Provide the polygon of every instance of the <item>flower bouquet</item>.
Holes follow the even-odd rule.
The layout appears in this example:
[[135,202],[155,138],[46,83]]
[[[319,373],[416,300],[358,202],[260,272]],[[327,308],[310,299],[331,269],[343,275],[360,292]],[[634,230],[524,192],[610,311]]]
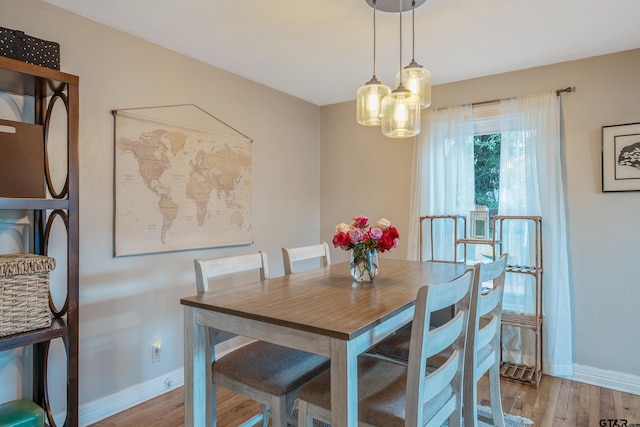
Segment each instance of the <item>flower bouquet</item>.
[[369,227],[367,216],[355,216],[351,224],[341,223],[336,226],[336,232],[332,240],[333,245],[342,249],[351,251],[350,273],[356,281],[363,281],[372,282],[379,269],[377,253],[395,249],[398,245],[399,234],[396,228],[392,226],[390,221],[385,218],[379,219],[375,226]]

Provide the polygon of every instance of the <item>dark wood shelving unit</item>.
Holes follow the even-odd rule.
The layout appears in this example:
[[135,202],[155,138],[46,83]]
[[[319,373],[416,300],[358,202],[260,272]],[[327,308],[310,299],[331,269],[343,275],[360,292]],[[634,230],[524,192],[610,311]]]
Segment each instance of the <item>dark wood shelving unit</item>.
[[[79,78],[73,75],[0,56],[0,91],[23,97],[33,97],[34,125],[42,125],[43,151],[46,159],[50,111],[57,102],[63,102],[66,112],[66,143],[67,178],[64,189],[53,188],[46,163],[43,167],[46,179],[42,182],[43,192],[48,196],[41,198],[0,197],[0,210],[28,210],[33,217],[31,251],[36,254],[47,255],[49,245],[65,243],[49,241],[51,227],[57,221],[63,221],[67,232],[66,250],[67,260],[57,259],[56,264],[66,266],[67,280],[65,305],[60,309],[50,303],[53,320],[51,327],[0,337],[0,352],[26,346],[33,346],[33,400],[46,410],[48,426],[57,427],[50,408],[47,383],[48,353],[51,340],[63,339],[67,357],[67,375],[66,418],[63,425],[74,427],[78,425],[78,376],[79,242],[79,220],[78,179],[79,175],[78,146],[79,104]],[[3,149],[0,145],[0,157]]]

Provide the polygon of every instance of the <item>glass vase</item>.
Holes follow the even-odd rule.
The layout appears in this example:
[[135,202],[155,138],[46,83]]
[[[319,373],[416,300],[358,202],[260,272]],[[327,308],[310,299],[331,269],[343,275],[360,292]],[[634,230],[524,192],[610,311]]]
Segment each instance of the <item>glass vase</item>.
[[379,270],[378,258],[378,254],[377,250],[359,249],[356,248],[351,251],[350,268],[350,273],[356,282],[372,282]]

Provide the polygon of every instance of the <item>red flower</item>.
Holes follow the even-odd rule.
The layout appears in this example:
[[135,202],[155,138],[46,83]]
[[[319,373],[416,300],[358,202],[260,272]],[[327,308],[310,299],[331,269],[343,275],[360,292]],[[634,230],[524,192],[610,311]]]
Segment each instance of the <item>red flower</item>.
[[389,226],[385,231],[384,229],[383,235],[388,235],[392,237],[393,239],[398,238],[399,238],[399,234],[397,230],[394,226]]
[[335,248],[336,247],[340,247],[346,250],[351,242],[351,238],[349,234],[350,233],[342,232],[338,232],[333,238],[332,242]]
[[382,237],[378,242],[378,248],[381,252],[385,252],[386,250],[390,250],[397,247],[397,239],[399,238],[399,234],[396,228],[392,226],[390,226],[384,230]]

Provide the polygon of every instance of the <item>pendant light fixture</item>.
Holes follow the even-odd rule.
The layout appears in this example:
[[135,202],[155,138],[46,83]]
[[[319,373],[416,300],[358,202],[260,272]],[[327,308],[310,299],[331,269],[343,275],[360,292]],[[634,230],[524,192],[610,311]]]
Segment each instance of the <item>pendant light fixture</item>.
[[377,79],[376,72],[376,0],[372,0],[373,14],[373,75],[370,81],[358,89],[356,98],[357,108],[357,122],[362,125],[367,126],[381,126],[381,107],[382,99],[391,92],[390,88]]
[[[360,125],[371,126],[381,125],[382,132],[385,136],[393,138],[405,138],[417,135],[420,131],[420,123],[421,109],[429,106],[431,102],[431,73],[412,59],[411,63],[403,70],[402,65],[402,13],[412,9],[413,55],[415,58],[415,8],[423,4],[427,0],[366,0],[366,3],[374,9],[373,16],[374,37],[373,76],[371,80],[358,89],[356,97],[357,121]],[[400,62],[399,71],[396,77],[396,89],[392,91],[376,78],[376,11],[398,13],[400,24]]]
[[412,60],[407,66],[396,75],[396,83],[404,81],[407,88],[420,97],[421,108],[424,109],[428,108],[431,104],[431,72],[415,61],[415,13],[416,1],[412,0]]
[[393,138],[405,138],[417,135],[420,131],[420,114],[421,108],[419,96],[413,93],[403,85],[402,70],[402,0],[398,0],[399,2],[400,42],[400,78],[397,88],[384,98],[382,102],[382,132],[385,136]]

